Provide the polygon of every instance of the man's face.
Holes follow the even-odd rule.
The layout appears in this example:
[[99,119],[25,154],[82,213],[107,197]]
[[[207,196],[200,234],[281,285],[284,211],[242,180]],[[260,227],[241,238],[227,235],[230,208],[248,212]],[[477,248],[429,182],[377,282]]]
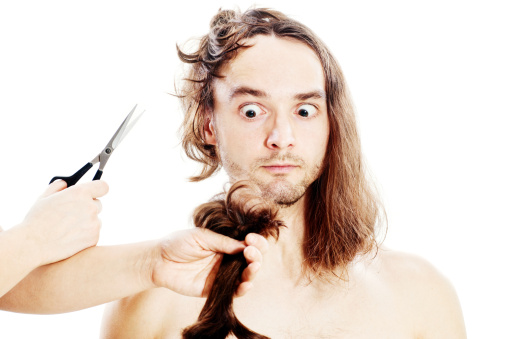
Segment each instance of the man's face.
[[282,205],[291,205],[302,197],[311,183],[319,176],[327,145],[329,133],[329,126],[326,102],[323,70],[319,60],[314,52],[303,43],[293,40],[260,35],[248,41],[249,48],[241,49],[237,56],[222,68],[220,74],[225,77],[214,81],[214,108],[213,117],[205,129],[206,141],[211,144],[216,144],[224,168],[233,182],[244,179],[250,180],[259,186],[264,196]]

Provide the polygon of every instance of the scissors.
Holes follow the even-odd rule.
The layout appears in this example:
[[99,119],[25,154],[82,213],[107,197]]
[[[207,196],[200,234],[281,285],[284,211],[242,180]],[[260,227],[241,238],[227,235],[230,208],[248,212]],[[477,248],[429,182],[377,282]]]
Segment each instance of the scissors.
[[51,183],[59,179],[63,180],[67,183],[67,187],[74,185],[98,162],[100,163],[99,168],[94,176],[93,180],[99,180],[103,174],[103,170],[108,160],[112,153],[128,133],[142,115],[144,111],[129,125],[130,120],[138,105],[135,105],[120,126],[106,146],[93,160],[89,162],[71,176],[66,177],[58,176],[52,178],[50,182]]

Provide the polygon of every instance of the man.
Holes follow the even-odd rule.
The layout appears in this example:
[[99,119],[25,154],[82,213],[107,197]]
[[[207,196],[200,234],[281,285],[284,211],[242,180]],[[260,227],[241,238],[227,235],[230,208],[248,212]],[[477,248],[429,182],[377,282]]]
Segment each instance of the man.
[[242,277],[242,282],[235,293],[242,297],[251,287],[251,282],[259,268],[262,255],[260,251],[265,251],[266,241],[260,235],[250,234],[244,243],[206,230],[187,230],[174,233],[163,239],[134,244],[104,247],[94,247],[98,241],[101,221],[97,218],[102,206],[97,198],[106,194],[109,188],[104,181],[95,181],[66,188],[65,181],[56,181],[50,185],[34,205],[22,223],[3,232],[0,228],[0,309],[26,313],[57,313],[74,311],[115,300],[154,287],[164,287],[190,296],[207,296],[223,253],[236,253],[243,251],[249,266]]
[[[222,166],[233,181],[247,179],[258,185],[264,197],[278,204],[281,218],[287,227],[282,228],[277,243],[272,240],[253,288],[246,296],[234,301],[234,311],[240,321],[251,330],[272,338],[464,338],[466,334],[458,299],[450,283],[425,261],[414,256],[385,249],[375,242],[375,228],[378,218],[379,203],[371,191],[364,177],[353,109],[340,68],[327,48],[308,28],[278,12],[260,9],[245,12],[221,11],[212,19],[210,33],[203,37],[196,52],[188,54],[179,51],[180,58],[191,65],[181,94],[185,108],[183,145],[188,155],[203,164],[202,173],[193,180],[204,180]],[[102,333],[103,338],[180,338],[182,330],[196,321],[205,300],[182,296],[167,290],[153,289],[112,304],[105,315]]]

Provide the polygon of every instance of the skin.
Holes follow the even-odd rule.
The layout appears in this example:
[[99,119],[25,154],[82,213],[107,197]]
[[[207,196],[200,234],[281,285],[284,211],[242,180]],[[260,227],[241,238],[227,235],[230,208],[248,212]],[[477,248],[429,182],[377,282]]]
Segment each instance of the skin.
[[33,206],[22,223],[0,234],[0,294],[0,298],[36,267],[62,260],[82,250],[95,245],[98,241],[101,224],[98,215],[102,207],[100,202],[97,198],[106,194],[108,190],[107,184],[97,181],[66,189],[66,182],[58,181],[51,184]]
[[199,297],[207,296],[222,257],[222,253],[236,254],[242,251],[249,264],[242,277],[242,281],[236,292],[237,296],[242,296],[252,287],[251,283],[259,269],[263,253],[267,248],[267,241],[259,235],[249,234],[243,243],[201,228],[175,232],[162,239],[134,244],[100,247],[95,246],[98,240],[101,222],[98,217],[102,205],[96,198],[107,194],[108,186],[102,181],[94,181],[65,189],[66,184],[62,181],[51,184],[32,208],[22,223],[0,234],[0,309],[25,313],[57,313],[73,311],[105,303],[156,287],[163,287],[188,296]]
[[[290,62],[280,67],[279,63],[271,64],[271,59],[265,57],[260,49],[253,49],[247,53],[241,53],[234,62],[226,66],[222,71],[228,77],[214,81],[215,104],[213,118],[205,129],[205,133],[208,143],[218,145],[218,151],[224,167],[231,180],[249,179],[258,185],[266,197],[279,203],[289,205],[298,201],[303,195],[307,188],[318,176],[328,140],[329,129],[322,70],[316,55],[302,45],[296,44],[291,47],[296,54],[311,61],[305,68],[292,68]],[[254,66],[241,67],[248,62],[245,57],[256,59]],[[257,71],[270,72],[271,77],[255,76]],[[291,81],[289,86],[281,85],[281,79]],[[290,56],[282,54],[278,56],[284,60]]]
[[[247,42],[254,46],[241,51],[220,73],[226,77],[215,81],[214,111],[205,131],[208,142],[217,144],[224,167],[232,180],[249,179],[259,183],[264,195],[282,204],[281,217],[288,227],[282,228],[278,242],[271,240],[269,252],[264,255],[262,267],[255,280],[255,285],[247,295],[234,301],[234,309],[238,319],[251,329],[272,338],[465,338],[465,328],[458,299],[451,284],[425,260],[414,256],[382,248],[358,257],[347,268],[346,279],[315,279],[310,282],[302,272],[303,259],[302,250],[304,187],[316,177],[326,147],[328,135],[328,121],[324,99],[313,96],[301,96],[297,94],[319,92],[324,86],[323,72],[317,57],[309,47],[297,41],[267,36],[258,36]],[[204,303],[202,299],[188,298],[165,290],[155,289],[121,300],[110,305],[104,316],[101,338],[180,338],[181,330],[195,322]],[[312,105],[317,108],[314,117],[304,117],[300,109]],[[247,111],[260,106],[262,113],[250,122],[254,114]],[[341,269],[336,269],[337,276],[345,272]]]

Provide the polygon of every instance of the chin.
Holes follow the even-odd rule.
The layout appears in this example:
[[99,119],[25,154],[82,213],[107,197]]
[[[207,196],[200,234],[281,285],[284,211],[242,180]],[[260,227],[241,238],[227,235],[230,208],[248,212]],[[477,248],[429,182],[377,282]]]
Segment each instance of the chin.
[[292,205],[299,201],[305,193],[307,188],[305,185],[291,183],[285,180],[280,181],[276,181],[268,183],[254,181],[259,187],[262,193],[263,198],[274,202],[279,205],[287,207]]

